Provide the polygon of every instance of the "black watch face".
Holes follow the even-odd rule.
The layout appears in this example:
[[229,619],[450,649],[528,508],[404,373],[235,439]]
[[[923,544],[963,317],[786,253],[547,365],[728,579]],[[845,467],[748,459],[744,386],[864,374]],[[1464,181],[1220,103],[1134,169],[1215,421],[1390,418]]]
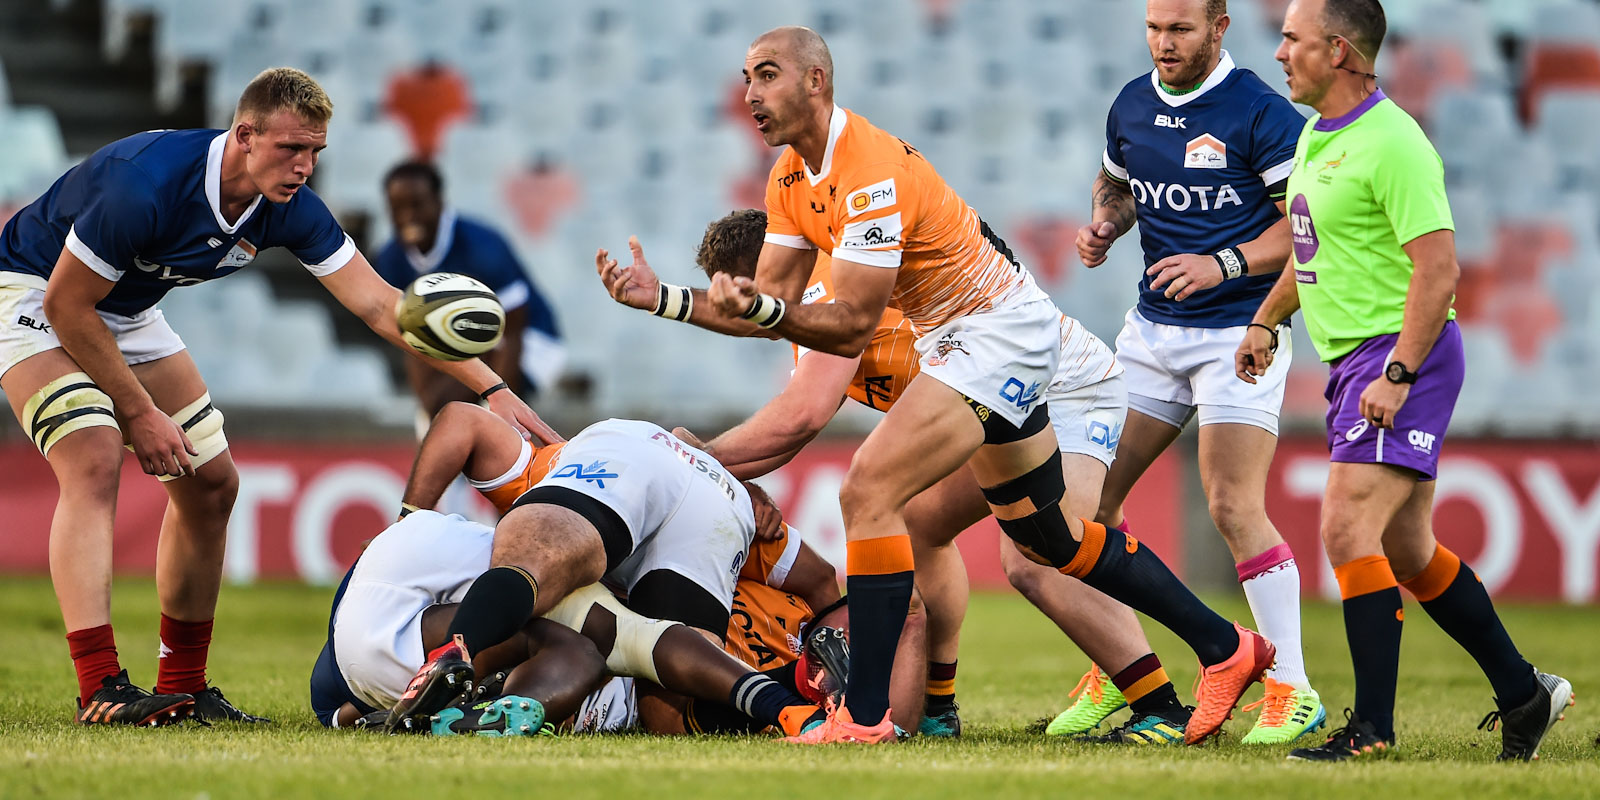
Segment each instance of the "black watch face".
[[1393,362],[1387,367],[1386,376],[1389,381],[1396,383],[1404,382],[1406,377],[1406,370],[1404,366],[1397,362]]

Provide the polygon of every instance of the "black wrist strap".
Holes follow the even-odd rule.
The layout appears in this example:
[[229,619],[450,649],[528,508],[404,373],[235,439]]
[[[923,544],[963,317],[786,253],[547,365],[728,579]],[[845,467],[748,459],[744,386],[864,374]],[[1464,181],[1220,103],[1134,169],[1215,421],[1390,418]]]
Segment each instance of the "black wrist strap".
[[1242,252],[1236,247],[1229,247],[1214,253],[1213,257],[1217,262],[1222,273],[1224,281],[1231,280],[1243,277],[1247,274],[1248,264]]
[[491,395],[498,391],[509,389],[508,384],[502,381],[494,385],[479,393],[478,396],[482,401],[487,401]]
[[1250,328],[1260,328],[1267,331],[1271,338],[1269,348],[1269,352],[1275,353],[1279,345],[1279,336],[1278,332],[1275,328],[1259,323],[1252,322],[1245,327]]

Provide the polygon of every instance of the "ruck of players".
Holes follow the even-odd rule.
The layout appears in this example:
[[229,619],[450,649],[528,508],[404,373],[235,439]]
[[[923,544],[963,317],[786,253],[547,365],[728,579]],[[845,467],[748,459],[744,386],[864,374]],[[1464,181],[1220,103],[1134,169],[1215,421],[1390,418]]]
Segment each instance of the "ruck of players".
[[[1092,662],[1088,672],[1054,675],[1069,703],[1045,710],[1029,736],[1115,748],[1213,743],[1236,713],[1249,720],[1242,747],[1281,745],[1291,761],[1347,763],[1408,748],[1398,711],[1404,592],[1482,670],[1486,722],[1502,760],[1530,761],[1573,699],[1573,684],[1524,658],[1473,567],[1435,538],[1435,485],[1453,411],[1471,376],[1453,302],[1461,272],[1443,162],[1415,119],[1385,94],[1376,66],[1388,32],[1379,0],[1293,0],[1281,21],[1280,76],[1252,73],[1227,50],[1227,0],[1147,0],[1144,25],[1152,69],[1129,76],[1104,113],[1104,146],[1091,181],[1030,186],[1084,208],[1070,269],[1106,269],[1112,249],[1141,253],[1136,302],[1118,330],[1094,331],[1068,312],[1080,298],[1047,294],[1006,236],[952,188],[910,135],[875,126],[818,31],[793,25],[758,32],[727,70],[744,78],[741,110],[773,157],[762,206],[707,220],[703,241],[594,243],[592,292],[609,294],[603,315],[648,314],[707,336],[754,337],[793,356],[788,381],[726,431],[688,430],[672,419],[609,419],[557,432],[519,397],[518,387],[550,388],[562,357],[554,316],[499,233],[447,205],[438,167],[416,160],[393,167],[383,184],[397,237],[373,266],[310,186],[340,101],[299,68],[269,68],[243,87],[229,128],[142,132],[99,148],[4,224],[0,246],[0,388],[61,489],[49,531],[50,571],[79,689],[57,705],[85,726],[274,725],[227,699],[207,662],[239,472],[203,375],[159,307],[164,295],[243,270],[266,248],[285,247],[338,303],[402,353],[423,412],[405,496],[338,583],[309,682],[309,709],[330,736],[561,736],[637,730],[657,735],[743,734],[801,746],[866,746],[964,735],[956,684],[970,586],[958,536],[993,517],[1005,578]],[[1234,621],[1211,609],[1141,537],[1133,491],[1191,426],[1206,511],[1233,563],[1250,618]],[[154,678],[123,670],[111,624],[113,525],[125,452],[168,497],[155,561],[161,659]],[[1266,506],[1292,358],[1327,362],[1326,473],[1316,552],[1293,551]],[[845,552],[836,566],[759,484],[806,450],[847,404],[877,412],[837,492]],[[1325,557],[1338,587],[1350,664],[1309,646],[1301,621],[1302,573]],[[452,513],[451,492],[478,494],[495,518],[483,523]],[[1162,658],[1198,661],[1195,687],[1174,686]],[[1143,626],[1164,627],[1189,651],[1155,652]],[[1353,696],[1316,683],[1350,668]],[[1151,186],[1206,189],[1179,203]],[[1293,326],[1308,333],[1313,352],[1292,353]]]

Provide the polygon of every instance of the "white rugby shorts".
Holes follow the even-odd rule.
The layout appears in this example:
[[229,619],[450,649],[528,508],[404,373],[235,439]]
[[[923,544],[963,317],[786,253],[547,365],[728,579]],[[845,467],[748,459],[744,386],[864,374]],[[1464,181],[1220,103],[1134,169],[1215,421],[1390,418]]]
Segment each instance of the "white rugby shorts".
[[[62,346],[53,329],[45,320],[44,301],[47,280],[34,275],[0,270],[0,377],[27,358]],[[127,364],[132,365],[150,362],[175,354],[185,349],[185,345],[169,325],[158,308],[150,308],[132,317],[127,317],[102,311],[97,312],[112,333]]]
[[1128,311],[1124,327],[1116,341],[1116,356],[1126,370],[1128,407],[1181,429],[1195,415],[1200,425],[1235,423],[1252,425],[1276,434],[1292,357],[1292,338],[1286,325],[1279,328],[1279,348],[1269,369],[1253,385],[1240,380],[1234,372],[1234,356],[1247,327],[1207,328],[1169,325],[1150,321],[1135,308]]
[[490,568],[494,529],[459,517],[421,509],[406,516],[376,537],[361,555],[334,616],[333,637],[337,665],[354,695],[371,708],[391,708],[425,660],[421,628],[422,612],[435,604],[458,603],[479,575]]
[[550,472],[536,486],[561,486],[593,498],[615,511],[628,527],[634,546],[633,552],[606,575],[608,579],[630,591],[644,575],[662,568],[687,577],[731,609],[735,580],[755,533],[754,516],[748,491],[712,457],[684,443],[660,427],[646,422],[612,419],[590,426],[564,446]]
[[639,717],[635,679],[626,677],[612,677],[606,684],[583,700],[574,720],[572,731],[576,733],[610,733],[627,731],[639,726]]
[[1045,395],[1050,419],[1062,453],[1085,454],[1100,460],[1109,467],[1114,459],[1125,418],[1128,398],[1124,378],[1124,369],[1107,345],[1075,319],[1061,315],[1061,344],[1058,369]]
[[1047,296],[1003,307],[965,316],[937,327],[916,340],[915,347],[920,358],[920,371],[996,412],[1019,429],[1055,380],[1061,353],[1061,313]]

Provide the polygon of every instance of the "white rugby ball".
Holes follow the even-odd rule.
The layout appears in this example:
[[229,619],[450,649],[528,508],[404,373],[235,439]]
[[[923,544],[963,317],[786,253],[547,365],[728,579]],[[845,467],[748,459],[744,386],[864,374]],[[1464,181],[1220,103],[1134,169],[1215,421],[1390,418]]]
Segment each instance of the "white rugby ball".
[[476,357],[494,348],[501,339],[505,323],[505,312],[493,291],[476,279],[458,273],[431,273],[419,277],[408,286],[396,307],[396,320],[403,339],[420,353],[440,360],[459,361]]

